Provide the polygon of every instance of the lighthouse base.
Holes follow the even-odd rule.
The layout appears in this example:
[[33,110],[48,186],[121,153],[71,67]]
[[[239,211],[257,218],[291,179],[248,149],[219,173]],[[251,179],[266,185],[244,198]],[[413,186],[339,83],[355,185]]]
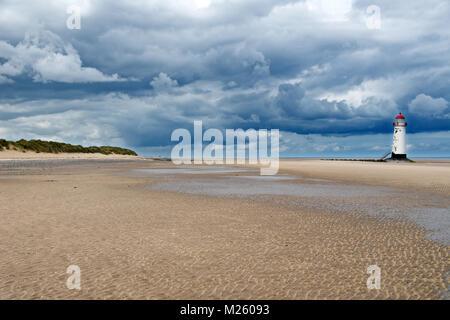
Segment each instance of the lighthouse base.
[[407,161],[409,160],[406,155],[407,154],[395,154],[393,151],[390,159],[391,160],[403,161]]

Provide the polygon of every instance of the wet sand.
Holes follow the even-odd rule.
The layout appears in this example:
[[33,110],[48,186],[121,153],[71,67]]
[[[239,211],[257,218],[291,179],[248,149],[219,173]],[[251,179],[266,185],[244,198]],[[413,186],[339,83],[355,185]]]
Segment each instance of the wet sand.
[[[278,177],[259,177],[258,171],[239,168],[190,167],[176,168],[169,161],[88,161],[67,162],[61,161],[51,164],[30,165],[0,162],[0,257],[0,299],[444,299],[448,293],[449,252],[448,239],[448,179],[449,166],[429,164],[387,165],[356,163],[351,166],[339,162],[301,161],[281,161],[282,169]],[[370,264],[381,267],[381,290],[368,290],[366,269]],[[66,268],[70,265],[78,265],[81,270],[81,290],[68,290]],[[409,182],[406,186],[399,184],[405,179]],[[345,172],[354,174],[347,178]]]

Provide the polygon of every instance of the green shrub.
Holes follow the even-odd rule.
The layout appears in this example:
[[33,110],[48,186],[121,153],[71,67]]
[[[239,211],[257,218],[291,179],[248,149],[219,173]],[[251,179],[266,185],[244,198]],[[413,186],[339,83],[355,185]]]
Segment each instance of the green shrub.
[[4,140],[5,139],[0,139],[0,151],[3,151],[5,147],[7,149],[9,148],[9,144],[8,141]]
[[99,153],[109,155],[109,154],[130,155],[137,156],[136,152],[131,150],[117,147],[105,146],[98,147],[96,146],[84,147],[80,145],[74,145],[63,143],[50,141],[34,140],[29,140],[29,141],[22,139],[15,142],[2,139],[0,139],[0,151],[3,151],[4,148],[9,149],[12,147],[15,150],[26,152],[27,151],[33,151],[37,153]]

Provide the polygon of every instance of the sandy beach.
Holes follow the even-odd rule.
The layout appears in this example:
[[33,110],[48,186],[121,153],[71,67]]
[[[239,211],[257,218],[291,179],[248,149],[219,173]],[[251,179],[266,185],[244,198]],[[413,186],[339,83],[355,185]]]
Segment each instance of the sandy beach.
[[[56,155],[50,160],[38,154],[24,160],[23,155],[0,153],[0,220],[0,299],[448,299],[449,248],[450,164],[426,162],[403,164],[323,161],[317,160],[282,160],[280,174],[275,177],[262,177],[253,168],[173,166],[172,162],[108,156],[91,157]],[[68,290],[66,268],[75,264],[81,269],[81,290]],[[369,290],[366,284],[370,264],[381,267],[381,290]]]

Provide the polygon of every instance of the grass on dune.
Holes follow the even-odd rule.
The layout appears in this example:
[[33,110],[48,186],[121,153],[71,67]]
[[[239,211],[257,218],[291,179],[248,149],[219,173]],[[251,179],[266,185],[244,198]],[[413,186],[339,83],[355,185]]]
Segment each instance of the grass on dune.
[[128,149],[118,147],[104,146],[97,147],[97,146],[84,147],[80,145],[73,145],[65,143],[49,141],[35,140],[30,140],[28,141],[23,139],[16,141],[8,141],[0,138],[0,151],[7,150],[15,150],[25,152],[29,151],[33,151],[37,153],[98,153],[107,155],[111,154],[126,155],[130,155],[137,156],[136,152]]

